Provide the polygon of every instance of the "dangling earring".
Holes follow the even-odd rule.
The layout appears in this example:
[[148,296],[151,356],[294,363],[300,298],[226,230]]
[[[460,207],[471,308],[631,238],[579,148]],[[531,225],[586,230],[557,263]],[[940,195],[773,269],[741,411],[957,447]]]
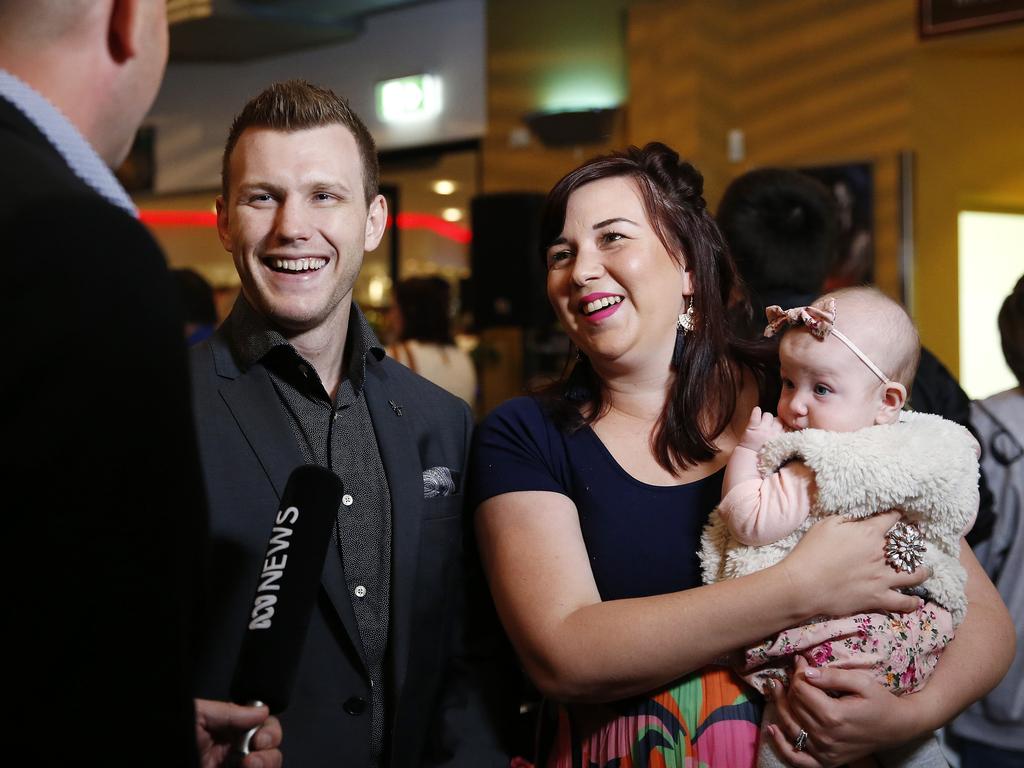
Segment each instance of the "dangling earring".
[[692,297],[686,312],[679,314],[677,328],[678,332],[685,334],[694,330],[695,326],[694,303]]
[[693,331],[695,326],[694,302],[691,296],[688,308],[685,313],[679,313],[677,321],[677,333],[671,363],[674,368],[678,369],[681,364],[685,341],[686,334]]

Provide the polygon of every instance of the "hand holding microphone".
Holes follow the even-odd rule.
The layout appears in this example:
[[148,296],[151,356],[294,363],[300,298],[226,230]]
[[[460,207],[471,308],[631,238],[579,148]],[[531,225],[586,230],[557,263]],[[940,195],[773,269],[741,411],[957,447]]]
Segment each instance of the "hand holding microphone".
[[201,768],[219,768],[233,763],[238,766],[238,755],[233,755],[242,734],[253,733],[249,740],[251,751],[240,764],[242,768],[280,768],[284,759],[279,748],[282,738],[281,724],[276,718],[270,715],[266,707],[250,707],[219,701],[196,699],[196,736]]
[[[304,642],[319,589],[323,566],[343,492],[341,481],[331,471],[312,465],[296,468],[288,479],[270,535],[231,688],[231,697],[235,702],[252,706],[268,706],[270,713],[279,713],[287,707]],[[240,742],[241,755],[248,755],[261,731],[258,721]]]

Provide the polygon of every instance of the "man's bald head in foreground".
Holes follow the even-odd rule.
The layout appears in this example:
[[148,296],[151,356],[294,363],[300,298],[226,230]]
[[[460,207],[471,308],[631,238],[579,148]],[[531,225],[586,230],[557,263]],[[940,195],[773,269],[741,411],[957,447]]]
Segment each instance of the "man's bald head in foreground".
[[165,0],[0,0],[0,66],[35,88],[63,112],[109,165],[117,166],[126,155],[136,131],[155,98],[166,64],[168,44]]

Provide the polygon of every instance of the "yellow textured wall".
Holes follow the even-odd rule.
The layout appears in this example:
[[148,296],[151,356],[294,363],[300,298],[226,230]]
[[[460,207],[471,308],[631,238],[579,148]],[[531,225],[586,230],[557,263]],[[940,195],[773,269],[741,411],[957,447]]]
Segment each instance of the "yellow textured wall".
[[912,143],[917,157],[915,221],[916,257],[915,314],[925,343],[955,371],[959,363],[957,284],[957,215],[962,209],[1007,210],[1024,214],[1024,100],[1019,96],[1024,76],[1024,25],[1004,30],[922,44],[915,55],[912,70]]
[[[660,0],[632,5],[629,18],[630,106],[628,114],[629,140],[635,143],[658,138],[676,147],[704,172],[708,202],[715,206],[729,180],[747,170],[764,165],[802,166],[864,160],[874,162],[876,279],[881,287],[894,295],[899,295],[898,247],[899,152],[909,146],[910,61],[916,40],[914,5],[903,0],[852,1],[782,0],[703,2],[696,0]],[[731,128],[743,131],[747,155],[741,162],[729,162],[726,153],[727,133]]]
[[664,2],[640,2],[631,6],[628,29],[630,103],[627,112],[628,142],[641,146],[650,141],[663,141],[693,162],[704,174],[706,190],[715,195],[730,179],[725,154],[726,133],[735,123],[736,58],[722,53],[734,50],[738,27],[736,14],[731,11],[734,3]]
[[617,104],[626,101],[627,62],[625,45],[627,0],[561,0],[555,1],[489,0],[487,12],[487,91],[488,131],[483,143],[483,192],[532,191],[546,192],[559,178],[587,157],[624,144],[623,116],[619,115],[611,141],[577,148],[546,148],[534,139],[528,146],[511,146],[510,139],[514,130],[524,128],[523,116],[536,111],[567,106],[564,94],[576,92],[585,101],[606,96]]

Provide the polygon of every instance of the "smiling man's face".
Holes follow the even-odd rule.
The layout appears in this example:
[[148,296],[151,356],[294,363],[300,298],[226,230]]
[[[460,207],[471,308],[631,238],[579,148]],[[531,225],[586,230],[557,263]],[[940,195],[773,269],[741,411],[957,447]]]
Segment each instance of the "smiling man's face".
[[218,198],[218,232],[225,249],[231,252],[241,280],[243,295],[255,309],[287,333],[302,333],[330,325],[347,316],[353,288],[365,252],[376,248],[384,231],[386,206],[380,195],[366,205],[360,156],[353,134],[340,123],[290,132],[250,127],[243,132],[231,154],[228,199]]

